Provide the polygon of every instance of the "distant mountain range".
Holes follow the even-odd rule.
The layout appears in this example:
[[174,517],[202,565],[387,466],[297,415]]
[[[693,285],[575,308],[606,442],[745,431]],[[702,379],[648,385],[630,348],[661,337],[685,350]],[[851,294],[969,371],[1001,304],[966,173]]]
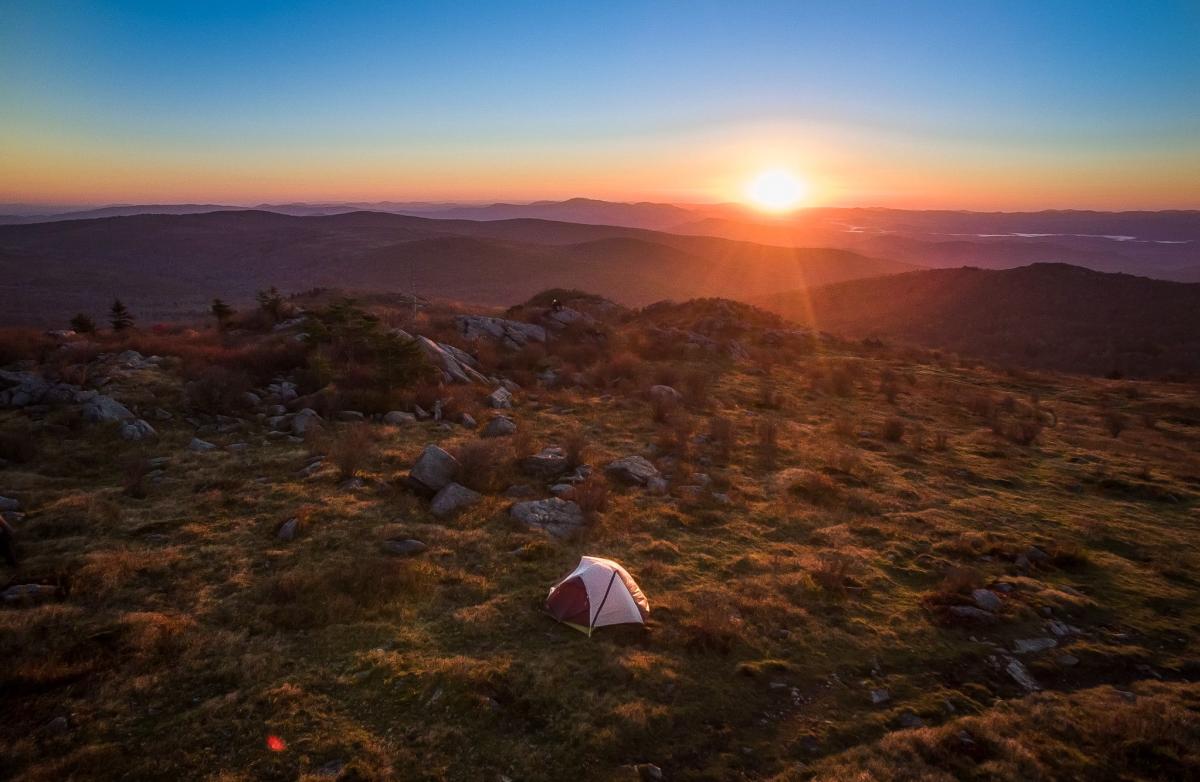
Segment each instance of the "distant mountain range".
[[[638,228],[688,235],[717,237],[780,247],[828,247],[925,267],[973,266],[1000,269],[1042,262],[1061,262],[1101,271],[1122,272],[1184,282],[1200,282],[1200,211],[1116,212],[1076,211],[1007,212],[923,211],[870,208],[814,208],[773,219],[736,204],[699,204],[627,203],[577,198],[529,203],[461,204],[430,202],[376,202],[260,204],[255,209],[296,216],[323,216],[362,211],[375,211],[439,219],[489,221],[531,219],[604,226]],[[244,211],[246,207],[216,204],[118,205],[91,209],[70,208],[56,212],[48,206],[0,205],[0,225],[149,214],[189,214],[219,211]]]
[[1037,264],[1010,270],[968,268],[928,270],[841,283],[763,297],[753,302],[798,322],[836,334],[922,344],[1011,365],[1102,375],[1115,372],[1128,377],[1200,376],[1200,285],[1160,281],[1123,274],[1102,273],[1063,264]]
[[486,221],[432,219],[374,212],[301,217],[249,210],[191,214],[147,214],[0,226],[0,288],[6,299],[0,323],[56,324],[80,310],[100,315],[117,295],[145,320],[173,318],[205,310],[212,297],[248,302],[256,289],[274,284],[287,291],[329,287],[406,291],[413,286],[420,295],[505,306],[549,287],[580,287],[630,305],[702,296],[755,297],[777,291],[911,270],[912,264],[872,258],[844,250],[771,247],[713,237],[675,235],[643,229],[526,219]]

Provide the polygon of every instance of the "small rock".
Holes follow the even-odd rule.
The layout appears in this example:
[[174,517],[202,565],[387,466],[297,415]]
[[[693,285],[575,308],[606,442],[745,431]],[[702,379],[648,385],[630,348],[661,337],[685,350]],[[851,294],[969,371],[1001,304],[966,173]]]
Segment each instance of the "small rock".
[[1062,653],[1055,658],[1055,662],[1060,666],[1065,667],[1073,667],[1079,664],[1079,659],[1073,655],[1066,653]]
[[537,454],[523,458],[519,463],[520,470],[527,475],[547,481],[556,478],[567,471],[568,465],[565,452],[561,447],[551,446],[544,449]]
[[490,438],[510,435],[516,432],[517,427],[513,420],[504,416],[496,416],[489,420],[482,431],[481,436],[486,438]]
[[491,407],[498,409],[508,409],[512,408],[513,397],[512,392],[503,386],[498,388],[489,395],[488,400]]
[[951,615],[958,619],[979,624],[992,624],[997,621],[996,617],[993,613],[971,606],[951,606],[948,610]]
[[912,712],[908,711],[900,715],[899,720],[899,724],[903,727],[909,729],[924,727],[925,723],[919,716]]
[[198,438],[193,438],[187,446],[187,449],[194,452],[204,452],[211,451],[217,448],[217,446],[210,442],[205,441]]
[[292,518],[284,522],[277,531],[276,536],[279,540],[287,542],[294,540],[299,530],[299,518]]
[[0,593],[0,597],[5,603],[10,604],[26,602],[32,603],[52,599],[60,593],[57,586],[42,584],[20,584],[11,586]]
[[516,499],[522,499],[535,496],[536,492],[533,487],[527,484],[515,484],[508,487],[504,493],[505,497]]
[[1009,674],[1010,677],[1026,690],[1031,692],[1041,690],[1040,686],[1020,661],[1013,659],[1009,659],[1005,667],[1005,671]]
[[423,552],[428,549],[425,543],[415,539],[408,539],[394,538],[386,540],[382,543],[382,548],[388,553],[399,556],[412,556]]
[[335,419],[341,422],[360,422],[365,420],[365,416],[362,412],[351,410],[343,410],[335,413]]
[[642,456],[635,455],[618,459],[608,464],[605,469],[606,473],[615,478],[627,483],[645,486],[651,478],[660,477],[657,468]]
[[414,423],[417,419],[415,415],[411,413],[400,411],[390,411],[384,415],[383,422],[389,425],[397,426],[409,423]]
[[871,701],[873,705],[880,705],[890,701],[890,693],[885,689],[872,689],[869,693]]
[[574,502],[555,497],[547,499],[516,503],[509,512],[512,516],[526,525],[544,530],[555,537],[566,537],[583,526],[584,521],[582,509]]
[[43,726],[44,733],[60,735],[67,733],[70,728],[68,719],[64,716],[60,715],[52,719]]
[[129,441],[139,441],[157,436],[157,433],[149,423],[143,419],[136,419],[122,423],[119,431],[119,436],[123,439]]
[[451,482],[444,486],[433,498],[430,508],[432,514],[437,518],[442,519],[447,518],[476,503],[482,499],[482,495],[457,483]]
[[16,499],[0,496],[0,511],[19,511],[21,507],[21,503]]
[[972,591],[972,597],[975,604],[980,609],[994,613],[1000,612],[1003,608],[1003,604],[999,596],[990,590],[986,589],[976,589]]
[[664,778],[661,768],[654,764],[650,763],[641,763],[634,766],[638,774],[640,782],[659,782]]
[[668,483],[664,478],[657,476],[653,476],[648,479],[646,483],[646,490],[652,494],[663,495],[667,493],[669,488]]
[[1046,637],[1047,638],[1022,639],[1014,641],[1014,651],[1019,654],[1034,653],[1044,651],[1056,647],[1058,642],[1055,639]]
[[663,403],[679,403],[682,399],[682,394],[673,387],[666,385],[654,385],[649,390],[648,395],[652,401]]
[[477,427],[477,422],[475,418],[468,413],[463,412],[460,417],[460,423],[464,428],[473,429]]
[[310,408],[304,408],[296,413],[291,422],[291,429],[294,435],[299,436],[303,436],[308,432],[315,429],[320,426],[321,418],[316,412]]

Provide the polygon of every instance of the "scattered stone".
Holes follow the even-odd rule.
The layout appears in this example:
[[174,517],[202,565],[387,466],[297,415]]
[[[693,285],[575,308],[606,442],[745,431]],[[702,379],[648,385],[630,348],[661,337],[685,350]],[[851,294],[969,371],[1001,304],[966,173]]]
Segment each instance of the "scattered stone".
[[885,689],[872,689],[869,693],[871,701],[873,705],[881,705],[890,701],[890,693]]
[[299,471],[299,475],[304,478],[308,478],[313,476],[324,467],[324,461],[319,459],[313,461]]
[[574,489],[574,485],[569,483],[559,483],[550,487],[549,492],[557,497],[564,497],[570,494]]
[[365,488],[366,483],[361,477],[353,476],[339,483],[338,489],[342,491],[356,491]]
[[1123,699],[1129,702],[1136,702],[1137,698],[1136,694],[1130,691],[1118,689],[1114,688],[1114,692]]
[[498,415],[489,420],[482,431],[481,436],[487,438],[506,436],[510,435],[516,432],[517,427],[513,420],[505,416]]
[[1065,667],[1073,667],[1079,664],[1079,659],[1075,656],[1068,653],[1062,653],[1055,658],[1055,662],[1060,666]]
[[652,401],[665,404],[678,403],[682,401],[683,395],[673,387],[666,385],[654,385],[649,390],[648,395]]
[[148,422],[143,419],[136,419],[126,422],[121,425],[119,432],[121,438],[128,441],[139,441],[157,436],[157,432]]
[[1066,637],[1073,634],[1075,628],[1072,627],[1058,620],[1052,620],[1047,623],[1047,627],[1056,637]]
[[335,415],[336,420],[343,422],[360,422],[365,420],[365,416],[362,412],[351,410],[343,410],[337,412]]
[[294,540],[299,531],[299,525],[300,523],[298,518],[292,518],[285,521],[278,529],[276,536],[279,540],[287,542]]
[[21,508],[21,504],[17,499],[0,496],[0,511],[19,511]]
[[70,728],[68,719],[64,716],[60,715],[52,719],[44,725],[42,729],[44,733],[55,735],[61,735],[67,733]]
[[464,427],[470,429],[476,428],[478,424],[475,418],[468,413],[463,412],[460,417],[460,424]]
[[1047,638],[1023,639],[1014,641],[1014,651],[1019,654],[1034,653],[1043,651],[1057,647],[1057,642],[1054,638]]
[[316,776],[329,777],[338,777],[344,769],[346,764],[343,759],[338,758],[330,761],[322,765],[313,772]]
[[558,477],[567,471],[568,465],[565,452],[562,448],[555,446],[545,447],[540,453],[522,458],[519,463],[520,470],[529,476],[548,481]]
[[247,451],[250,447],[248,443],[242,442],[234,443],[227,446],[227,450],[234,452],[243,452]]
[[0,597],[6,604],[29,603],[39,602],[52,599],[60,594],[57,586],[42,584],[20,584],[9,587],[0,593]]
[[411,413],[400,411],[390,411],[384,415],[383,420],[385,424],[396,426],[408,423],[414,423],[417,417]]
[[194,437],[187,446],[187,449],[194,452],[203,452],[212,451],[218,447],[214,444]]
[[661,477],[655,476],[649,478],[646,483],[646,488],[650,493],[658,495],[664,495],[668,492],[669,486],[667,481]]
[[584,520],[582,510],[575,502],[556,497],[546,499],[516,503],[510,512],[513,517],[528,526],[542,529],[557,537],[566,537],[583,526]]
[[84,420],[94,423],[99,423],[130,420],[135,417],[128,408],[110,396],[102,395],[97,395],[85,403],[82,410]]
[[447,380],[465,384],[486,382],[486,378],[473,367],[474,359],[464,352],[445,344],[438,343],[424,336],[419,336],[414,339],[428,360],[436,367],[440,369]]
[[1003,603],[997,594],[987,589],[976,589],[972,591],[972,597],[975,604],[980,609],[994,613],[1000,612],[1003,607]]
[[1009,659],[1005,667],[1005,670],[1011,678],[1028,691],[1032,692],[1041,690],[1040,686],[1021,662],[1014,659]]
[[532,324],[486,316],[465,315],[456,317],[456,324],[460,332],[466,339],[474,341],[483,338],[497,339],[503,346],[513,349],[522,348],[531,342],[544,343],[546,339],[546,333],[543,327]]
[[452,482],[447,484],[436,494],[431,503],[430,510],[435,517],[440,519],[447,518],[476,503],[482,499],[482,495],[457,483]]
[[951,615],[960,620],[982,624],[994,624],[997,620],[996,616],[990,612],[971,606],[951,606],[948,610]]
[[321,417],[316,411],[310,408],[303,408],[291,419],[291,430],[294,435],[302,437],[309,431],[319,427],[321,422]]
[[640,782],[659,782],[664,778],[661,768],[654,764],[650,763],[641,763],[634,766],[638,774]]
[[488,400],[491,407],[498,409],[511,409],[513,400],[512,392],[503,387],[499,387],[489,395]]
[[910,729],[925,727],[924,721],[917,715],[909,710],[900,715],[899,719],[899,723],[903,728]]
[[659,470],[644,457],[635,455],[618,459],[608,464],[605,469],[606,473],[615,478],[627,483],[645,486],[650,479],[660,477]]
[[459,462],[448,452],[436,445],[429,444],[424,449],[410,471],[409,478],[428,490],[435,492],[441,489],[453,480],[460,467]]
[[384,541],[381,547],[388,553],[399,556],[411,556],[422,553],[428,549],[425,543],[415,539],[392,538]]

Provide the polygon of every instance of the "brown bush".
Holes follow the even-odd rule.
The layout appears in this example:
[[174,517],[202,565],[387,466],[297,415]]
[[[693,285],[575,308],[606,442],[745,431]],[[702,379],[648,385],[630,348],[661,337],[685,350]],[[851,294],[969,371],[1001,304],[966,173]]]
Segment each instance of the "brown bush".
[[586,433],[581,427],[576,427],[569,430],[563,437],[563,447],[569,469],[574,469],[585,463],[589,447],[589,441]]
[[185,387],[185,399],[187,406],[196,411],[211,414],[232,415],[245,408],[247,404],[244,394],[252,389],[252,381],[245,373],[214,365],[203,368]]
[[903,420],[893,416],[886,419],[882,426],[881,434],[884,440],[891,442],[899,442],[903,439],[905,432],[905,424]]
[[122,483],[123,494],[136,499],[142,499],[146,497],[145,480],[151,470],[150,461],[141,453],[128,454],[123,460],[122,467],[123,478]]
[[682,381],[682,390],[686,404],[695,408],[702,408],[708,404],[710,391],[714,379],[712,374],[706,370],[694,369],[685,374]]
[[731,459],[733,451],[736,445],[736,433],[733,421],[727,417],[715,416],[710,419],[709,428],[709,439],[713,447],[715,454],[719,461],[727,463]]
[[[842,488],[828,475],[810,470],[806,470],[793,477],[786,489],[792,494],[814,504],[824,506],[831,506],[840,502],[843,496]],[[788,470],[786,474],[791,475],[792,471]]]
[[777,463],[779,448],[778,438],[779,434],[779,425],[774,419],[766,418],[759,421],[756,428],[758,453],[764,469],[773,469]]
[[583,482],[575,486],[571,492],[570,499],[577,503],[587,518],[592,519],[607,509],[609,494],[608,482],[598,475],[592,475]]
[[36,458],[38,450],[37,441],[32,428],[28,421],[23,419],[16,419],[8,424],[4,429],[0,430],[0,460],[21,464],[31,462]]
[[668,423],[672,418],[678,406],[678,404],[673,397],[663,395],[652,397],[650,402],[652,418],[656,423]]
[[1022,446],[1028,446],[1037,442],[1043,428],[1042,420],[1038,417],[1023,417],[1002,423],[998,421],[993,424],[993,431],[999,428],[1002,435],[1012,442]]
[[606,361],[597,365],[594,370],[596,384],[607,387],[614,386],[621,383],[628,383],[632,384],[640,378],[644,362],[631,352],[622,352],[611,357]]
[[823,590],[835,595],[844,595],[855,567],[853,559],[845,555],[825,553],[821,555],[815,565],[810,572],[813,579]]
[[461,484],[476,491],[486,493],[499,491],[504,488],[509,472],[509,462],[505,458],[506,444],[496,440],[474,440],[463,443],[456,449],[455,456],[459,462],[460,467],[456,480]]
[[1105,413],[1103,418],[1105,427],[1113,438],[1118,438],[1127,425],[1128,419],[1124,414],[1116,411],[1109,411]]
[[379,449],[379,435],[370,424],[360,423],[322,430],[316,437],[316,442],[338,469],[339,477],[344,480],[355,477],[367,465],[377,458]]

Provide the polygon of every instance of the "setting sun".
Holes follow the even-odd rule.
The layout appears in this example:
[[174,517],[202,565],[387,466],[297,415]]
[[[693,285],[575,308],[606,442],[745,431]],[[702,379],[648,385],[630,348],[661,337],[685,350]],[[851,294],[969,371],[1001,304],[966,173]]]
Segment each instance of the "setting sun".
[[773,169],[759,174],[749,185],[746,192],[749,199],[755,206],[766,211],[781,212],[788,211],[797,207],[807,194],[807,189],[804,183],[789,172],[783,169]]

